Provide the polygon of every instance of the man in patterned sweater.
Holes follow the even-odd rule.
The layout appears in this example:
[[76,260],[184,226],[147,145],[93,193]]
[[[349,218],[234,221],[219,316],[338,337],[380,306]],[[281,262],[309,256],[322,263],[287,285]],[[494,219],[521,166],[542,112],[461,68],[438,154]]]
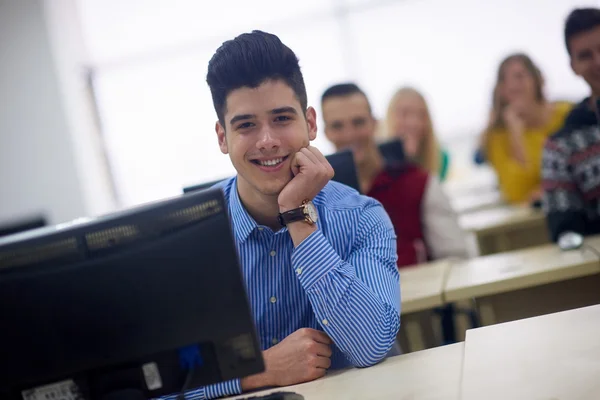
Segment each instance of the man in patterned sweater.
[[574,108],[567,118],[562,129],[550,137],[546,143],[543,156],[542,175],[544,192],[543,203],[552,240],[557,241],[562,233],[573,232],[588,235],[600,233],[600,133],[597,104],[600,100],[600,8],[575,9],[568,17],[565,26],[565,40],[573,71],[585,80],[591,90],[591,95]]

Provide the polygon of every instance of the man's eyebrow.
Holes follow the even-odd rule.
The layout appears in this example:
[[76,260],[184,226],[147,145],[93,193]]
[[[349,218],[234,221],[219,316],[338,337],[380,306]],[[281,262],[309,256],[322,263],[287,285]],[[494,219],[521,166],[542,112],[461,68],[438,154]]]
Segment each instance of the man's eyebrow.
[[232,125],[237,122],[242,120],[246,120],[250,119],[255,118],[255,115],[251,114],[243,114],[241,115],[237,115],[233,117],[230,121],[231,126]]
[[291,113],[298,115],[296,114],[298,114],[295,108],[294,108],[290,106],[285,106],[287,107],[282,107],[274,109],[269,112],[272,114]]

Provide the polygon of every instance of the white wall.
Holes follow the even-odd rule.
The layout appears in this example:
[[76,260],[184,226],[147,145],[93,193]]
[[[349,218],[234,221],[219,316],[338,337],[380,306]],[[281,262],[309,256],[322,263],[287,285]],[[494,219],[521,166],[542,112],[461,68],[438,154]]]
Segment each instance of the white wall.
[[88,215],[93,211],[87,204],[79,173],[81,169],[77,162],[71,129],[72,124],[66,113],[63,94],[53,55],[41,0],[0,0],[0,223],[34,213],[44,213],[52,223],[62,222],[81,216]]

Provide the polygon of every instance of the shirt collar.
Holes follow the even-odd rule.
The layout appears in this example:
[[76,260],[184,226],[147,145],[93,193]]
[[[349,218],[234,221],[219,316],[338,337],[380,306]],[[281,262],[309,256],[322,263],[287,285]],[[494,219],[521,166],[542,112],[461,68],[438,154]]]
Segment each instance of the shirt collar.
[[235,177],[230,193],[230,210],[232,218],[233,229],[237,239],[240,242],[244,242],[248,238],[252,231],[258,227],[256,222],[249,214],[241,202],[237,187],[237,177]]

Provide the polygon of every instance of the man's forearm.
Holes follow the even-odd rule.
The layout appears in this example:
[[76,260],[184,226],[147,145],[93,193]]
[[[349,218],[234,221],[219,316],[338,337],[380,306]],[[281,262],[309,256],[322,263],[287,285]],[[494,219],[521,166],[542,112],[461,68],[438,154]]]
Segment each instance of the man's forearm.
[[317,226],[314,224],[309,224],[305,222],[300,221],[298,222],[290,223],[288,226],[288,231],[292,239],[295,248],[299,246],[304,240],[317,230]]
[[368,286],[356,276],[356,270],[354,266],[342,260],[324,236],[319,232],[313,233],[298,246],[292,257],[292,264],[301,283],[305,289],[317,317],[322,327],[335,343],[356,366],[369,366],[381,360],[387,353],[394,341],[400,324],[399,311],[400,305],[399,280],[395,262],[395,243],[387,231],[372,231],[373,241],[382,241],[373,245],[381,253],[359,256],[354,261],[365,264],[361,267],[371,275],[372,288]]
[[262,388],[270,386],[273,386],[270,379],[267,371],[259,374],[249,376],[241,379],[241,388],[243,392]]

